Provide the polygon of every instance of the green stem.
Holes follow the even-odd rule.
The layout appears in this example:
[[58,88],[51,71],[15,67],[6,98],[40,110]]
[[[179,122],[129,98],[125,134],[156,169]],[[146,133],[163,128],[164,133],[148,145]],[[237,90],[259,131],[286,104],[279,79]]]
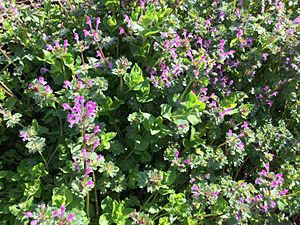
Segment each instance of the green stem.
[[100,53],[106,65],[107,65],[107,62],[104,54],[100,45],[98,41],[96,41],[96,43],[98,47]]
[[41,151],[38,151],[38,152],[42,158],[44,162],[47,169],[48,170],[49,170],[47,161],[46,160]]
[[64,75],[64,79],[67,80],[66,74],[65,67],[63,60],[61,60],[63,73]]
[[181,103],[189,90],[194,81],[195,80],[191,79],[190,80],[184,91],[181,95],[180,97],[180,101]]
[[120,76],[120,98],[122,98],[123,88],[123,79],[121,78],[123,78],[121,74]]
[[94,187],[95,198],[96,204],[96,213],[98,219],[99,216],[99,211],[98,198],[96,184],[96,178],[94,170],[92,174],[95,186]]
[[155,195],[154,199],[156,197],[157,193],[158,192],[153,192],[148,198],[142,206],[141,206],[139,211],[141,211],[145,206],[151,199],[154,195]]
[[90,201],[90,197],[89,192],[87,192],[86,205],[86,209],[87,217],[90,218],[90,211],[89,207]]
[[14,65],[15,67],[16,65],[8,56],[5,51],[0,48],[0,52],[8,59],[9,63]]

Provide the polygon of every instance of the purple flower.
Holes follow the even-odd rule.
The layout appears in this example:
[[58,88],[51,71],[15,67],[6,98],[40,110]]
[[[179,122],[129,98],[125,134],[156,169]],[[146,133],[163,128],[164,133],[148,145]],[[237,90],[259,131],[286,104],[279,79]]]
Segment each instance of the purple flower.
[[276,202],[275,201],[271,201],[271,205],[270,206],[271,208],[275,208],[276,206]]
[[75,216],[72,212],[68,217],[67,221],[69,222],[73,220],[75,220]]
[[40,221],[38,220],[32,220],[30,223],[30,225],[35,225]]
[[223,119],[225,115],[229,114],[230,113],[232,109],[230,108],[226,109],[222,112],[220,114],[219,112],[219,116]]
[[223,21],[224,21],[225,13],[223,9],[220,14],[220,20]]
[[205,22],[205,27],[209,27],[211,24],[211,19],[209,17]]
[[286,195],[288,192],[289,191],[285,189],[283,190],[278,194],[281,195]]
[[94,128],[94,135],[95,135],[101,131],[100,128],[100,126],[96,125]]
[[255,183],[255,184],[259,184],[262,183],[262,179],[260,178],[256,178]]
[[230,136],[232,136],[233,133],[231,129],[228,129],[230,130],[226,133]]
[[59,216],[59,214],[58,210],[54,210],[52,214],[53,219],[54,218]]
[[22,137],[22,141],[24,142],[28,140],[28,133],[25,131],[21,131],[20,133],[20,137]]
[[214,199],[215,197],[217,200],[219,193],[218,191],[215,192],[213,192]]
[[247,203],[251,204],[252,202],[252,198],[251,197],[247,197]]
[[119,29],[119,33],[120,35],[125,33],[125,32],[124,28],[120,26]]
[[258,173],[263,176],[267,176],[267,171],[266,170],[262,170],[262,171]]
[[266,163],[264,166],[267,171],[268,173],[269,171],[269,163]]
[[78,33],[75,32],[74,34],[74,38],[77,44],[79,43],[79,38]]
[[268,53],[264,53],[262,56],[264,61],[266,61],[269,55]]
[[269,86],[266,86],[262,89],[266,92],[269,90]]
[[88,30],[84,29],[83,30],[85,39],[87,36],[90,36],[90,32]]
[[245,146],[243,142],[239,142],[237,145],[238,148],[243,149],[245,148]]
[[193,194],[194,198],[197,198],[200,194],[200,190],[198,186],[194,185],[192,187],[192,191],[191,191]]
[[98,34],[98,33],[99,32],[95,31],[93,36],[95,41],[99,41],[100,40]]
[[60,48],[59,40],[55,40],[54,43],[55,48],[58,49]]
[[92,187],[94,183],[92,182],[94,181],[90,180],[86,183],[86,186],[88,186]]
[[124,18],[127,24],[127,27],[130,28],[131,27],[131,23],[130,19],[127,14],[124,14]]
[[29,211],[28,210],[25,214],[26,217],[29,218],[33,217],[33,213]]
[[72,108],[68,105],[70,104],[64,103],[62,105],[65,111],[66,110],[71,110]]
[[261,208],[263,212],[268,212],[268,207],[269,209],[268,205],[262,205]]
[[73,88],[73,84],[70,82],[66,80],[65,79],[63,87],[66,89],[67,88]]
[[243,31],[240,27],[237,31],[237,37],[239,38],[243,35]]
[[100,143],[99,139],[96,139],[94,143],[93,150],[92,148],[93,152],[100,144]]
[[65,217],[64,216],[66,210],[65,206],[61,206],[60,210],[61,212],[61,217]]
[[87,155],[86,149],[84,148],[82,148],[82,154],[84,158],[85,158],[89,157]]
[[96,20],[96,31],[98,31],[99,25],[101,22],[101,21],[100,17],[97,17]]
[[46,93],[49,94],[53,93],[53,91],[49,85],[46,85],[45,88]]
[[47,83],[44,78],[45,77],[39,77],[38,80],[38,84],[41,85],[46,85]]
[[190,164],[190,159],[187,159],[183,162],[186,164]]
[[224,49],[225,41],[224,39],[221,39],[219,43],[220,47],[220,50],[223,51],[224,51],[225,47]]
[[51,46],[53,45],[47,44],[46,44],[46,50],[51,51],[55,49]]
[[49,71],[47,68],[43,67],[40,69],[41,74],[42,73],[50,72]]
[[64,41],[64,47],[63,45],[64,51],[66,53],[67,46],[69,46],[68,41],[66,38]]
[[88,15],[86,18],[86,24],[89,25],[90,29],[91,30],[92,30],[92,26],[91,19]]
[[293,20],[293,24],[300,24],[300,16],[297,17],[297,18]]

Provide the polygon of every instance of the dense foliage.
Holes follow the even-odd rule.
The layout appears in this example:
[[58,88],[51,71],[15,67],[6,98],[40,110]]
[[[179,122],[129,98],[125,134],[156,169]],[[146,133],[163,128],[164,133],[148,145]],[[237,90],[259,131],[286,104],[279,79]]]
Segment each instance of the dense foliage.
[[0,0],[0,158],[0,224],[7,224],[158,224],[162,225],[177,224],[292,224],[292,219],[300,209],[300,46],[300,5],[297,0],[233,0],[229,1],[211,0],[142,0],[138,1],[106,0],[72,0],[52,2],[48,0],[28,4]]

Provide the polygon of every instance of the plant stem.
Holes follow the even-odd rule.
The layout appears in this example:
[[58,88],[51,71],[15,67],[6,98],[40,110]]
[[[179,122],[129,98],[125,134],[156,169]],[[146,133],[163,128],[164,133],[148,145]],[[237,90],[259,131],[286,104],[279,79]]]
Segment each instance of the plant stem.
[[120,76],[120,98],[122,98],[123,88],[123,78],[121,74]]
[[249,159],[249,155],[248,155],[241,166],[239,168],[237,172],[234,177],[234,180],[236,180],[242,168],[245,164],[248,159]]
[[89,211],[90,196],[88,191],[87,193],[86,204],[86,209],[87,217],[90,218],[90,212],[89,214],[90,209]]
[[42,158],[44,162],[47,169],[48,170],[49,170],[47,161],[46,160],[41,151],[38,151],[38,152]]
[[104,54],[100,45],[98,41],[96,41],[96,43],[97,45],[102,58],[103,58],[104,61],[107,66],[107,62]]
[[66,74],[65,67],[63,60],[61,60],[63,73],[64,75],[64,79],[67,80]]
[[146,204],[150,201],[153,196],[155,195],[156,198],[157,192],[153,192],[148,198],[145,202],[140,208],[140,211],[144,208]]
[[15,67],[16,65],[8,56],[5,51],[1,49],[1,46],[0,48],[0,52],[7,58],[11,65],[12,63]]
[[195,80],[191,79],[190,80],[184,91],[181,95],[180,98],[180,102],[182,102],[188,91],[193,83],[193,81]]
[[95,173],[93,170],[92,174],[95,186],[94,187],[95,198],[96,204],[96,213],[98,219],[99,216],[99,211],[98,198],[96,184],[96,178]]

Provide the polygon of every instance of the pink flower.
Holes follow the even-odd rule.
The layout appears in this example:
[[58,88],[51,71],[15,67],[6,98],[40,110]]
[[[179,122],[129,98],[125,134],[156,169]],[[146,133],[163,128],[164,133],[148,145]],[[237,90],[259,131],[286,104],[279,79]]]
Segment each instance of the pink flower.
[[100,17],[97,17],[96,20],[96,31],[98,31],[99,23],[100,25],[101,21]]
[[124,28],[120,26],[119,29],[119,33],[120,35],[125,33],[125,32]]
[[72,212],[68,217],[67,221],[69,222],[73,220],[75,220],[75,216]]
[[28,219],[29,218],[33,217],[33,213],[29,211],[25,213],[25,215]]
[[61,217],[64,217],[64,214],[66,210],[65,206],[61,206],[60,210],[61,212]]
[[92,184],[94,184],[92,180],[89,180],[86,184],[86,186],[90,186],[90,187],[94,185]]
[[25,131],[21,131],[20,133],[20,137],[22,137],[22,141],[24,142],[28,140],[28,133]]
[[51,51],[55,49],[49,44],[46,44],[46,50]]
[[87,156],[88,158],[87,153],[85,148],[82,148],[82,155],[85,157],[83,158],[87,158]]
[[278,194],[281,195],[286,195],[288,192],[289,191],[285,189],[283,190]]
[[64,47],[63,45],[64,51],[66,53],[67,46],[69,46],[68,41],[66,38],[64,41]]
[[54,210],[52,214],[52,216],[53,218],[58,217],[59,213],[58,210]]
[[90,32],[88,30],[84,29],[83,30],[85,39],[87,36],[90,36]]
[[127,27],[130,28],[131,27],[131,23],[130,19],[126,13],[124,16],[124,18],[127,24]]
[[38,220],[32,220],[30,223],[30,225],[35,225],[40,221]]
[[190,159],[187,159],[183,162],[186,164],[190,164]]
[[91,30],[92,30],[92,26],[91,19],[88,15],[86,18],[86,24],[89,25],[90,29]]
[[77,33],[75,31],[74,36],[74,38],[77,44],[79,43],[79,37]]

